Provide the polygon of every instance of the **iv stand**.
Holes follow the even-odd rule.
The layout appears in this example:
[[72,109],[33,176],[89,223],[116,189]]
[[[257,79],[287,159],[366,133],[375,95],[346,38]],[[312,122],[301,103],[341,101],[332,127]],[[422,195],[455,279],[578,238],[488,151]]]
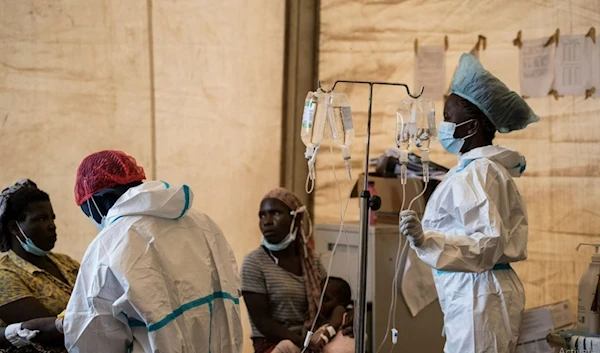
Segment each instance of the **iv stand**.
[[354,315],[354,325],[355,353],[365,353],[365,347],[366,329],[365,325],[366,311],[366,287],[367,265],[368,227],[369,223],[369,209],[376,211],[381,207],[381,199],[377,196],[371,197],[368,187],[369,155],[371,131],[372,107],[373,89],[373,85],[401,86],[405,88],[409,96],[413,98],[418,98],[423,94],[424,88],[422,87],[420,92],[417,96],[413,96],[410,92],[409,87],[405,84],[400,83],[378,82],[343,80],[337,80],[329,91],[322,90],[321,81],[318,81],[318,88],[327,93],[332,92],[338,83],[369,84],[369,103],[368,112],[365,166],[363,189],[360,195],[360,220],[359,224],[360,236],[359,255],[360,261],[358,275],[358,292]]

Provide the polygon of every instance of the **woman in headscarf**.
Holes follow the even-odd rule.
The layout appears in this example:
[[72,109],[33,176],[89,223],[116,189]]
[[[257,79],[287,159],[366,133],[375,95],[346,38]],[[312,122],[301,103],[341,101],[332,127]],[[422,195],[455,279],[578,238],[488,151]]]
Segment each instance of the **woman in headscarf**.
[[[37,188],[37,184],[27,179],[18,182],[14,185],[3,190],[0,196],[0,252],[7,253],[0,260],[0,327],[4,328],[4,339],[18,341],[18,331],[29,326],[26,322],[33,319],[49,318],[44,321],[54,324],[54,318],[66,309],[77,275],[80,264],[68,256],[51,252],[57,239],[56,226],[54,222],[55,217],[48,194]],[[43,339],[45,347],[52,347],[42,350],[41,346],[27,346],[13,351],[24,352],[42,352],[50,350],[64,351],[63,335],[52,327],[48,330],[42,329],[43,334],[32,341]],[[36,330],[40,330],[39,322],[33,322]]]
[[[317,312],[321,291],[320,280],[326,276],[325,270],[313,252],[309,239],[312,235],[309,214],[296,195],[281,187],[268,192],[261,201],[259,213],[259,226],[263,236],[261,245],[246,256],[241,269],[242,292],[250,317],[255,353],[268,353],[274,350],[275,346],[282,341],[291,341],[295,346],[291,349],[299,351],[303,346],[306,333],[310,330]],[[319,350],[318,346],[311,344],[310,350]]]

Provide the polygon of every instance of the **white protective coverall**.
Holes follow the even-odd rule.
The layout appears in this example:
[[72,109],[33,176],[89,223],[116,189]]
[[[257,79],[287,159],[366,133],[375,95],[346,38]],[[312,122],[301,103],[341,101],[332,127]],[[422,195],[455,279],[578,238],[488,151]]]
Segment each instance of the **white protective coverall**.
[[105,227],[87,248],[64,320],[65,344],[69,352],[104,353],[134,352],[239,353],[242,347],[242,331],[239,306],[240,282],[234,254],[220,229],[207,215],[191,210],[193,195],[188,186],[172,186],[165,182],[151,181],[130,189],[120,197],[108,213]]
[[427,205],[423,219],[424,243],[418,247],[412,245],[419,258],[433,268],[433,274],[441,307],[444,314],[445,352],[452,353],[514,352],[518,339],[525,300],[524,289],[518,277],[508,264],[526,259],[528,227],[526,207],[512,177],[519,177],[525,168],[525,158],[517,152],[501,147],[487,146],[472,150],[460,156],[458,165],[449,172],[446,178],[435,190]]

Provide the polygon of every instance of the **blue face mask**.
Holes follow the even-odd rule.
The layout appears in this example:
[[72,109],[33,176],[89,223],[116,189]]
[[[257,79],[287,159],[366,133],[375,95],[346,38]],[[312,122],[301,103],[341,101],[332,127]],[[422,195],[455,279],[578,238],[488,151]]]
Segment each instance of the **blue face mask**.
[[91,197],[93,203],[98,213],[101,217],[101,223],[99,223],[94,219],[92,211],[90,204],[89,199],[86,201],[87,203],[90,215],[88,217],[94,224],[99,231],[101,231],[105,228],[106,224],[106,218],[100,211],[93,197]]
[[465,142],[465,140],[475,135],[475,133],[466,136],[461,138],[455,138],[454,135],[456,128],[466,124],[474,120],[473,118],[469,120],[458,124],[444,121],[440,123],[438,130],[438,139],[445,150],[450,153],[457,155],[459,154]]
[[280,251],[286,249],[291,243],[295,241],[297,232],[297,230],[295,230],[290,233],[280,242],[276,244],[269,243],[265,238],[263,235],[262,241],[262,245],[266,247],[268,250],[273,251]]
[[49,250],[45,250],[41,249],[35,245],[35,244],[30,238],[26,236],[24,232],[20,226],[18,222],[15,222],[21,234],[25,240],[25,242],[23,242],[18,236],[17,239],[24,250],[29,253],[36,256],[40,256],[40,257],[48,255],[50,252]]

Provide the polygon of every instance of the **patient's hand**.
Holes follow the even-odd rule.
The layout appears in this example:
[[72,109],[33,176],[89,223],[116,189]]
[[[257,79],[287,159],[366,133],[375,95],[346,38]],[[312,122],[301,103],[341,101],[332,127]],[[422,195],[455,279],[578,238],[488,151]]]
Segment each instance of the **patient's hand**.
[[343,322],[342,327],[342,333],[344,336],[348,336],[354,338],[354,331],[353,333],[354,328],[353,324],[354,314],[354,309],[352,309],[346,313],[345,321]]
[[311,344],[312,348],[321,351],[326,344],[326,343],[321,337],[322,334],[326,334],[324,329],[318,329],[311,337]]
[[319,353],[323,352],[323,350],[324,344],[319,343],[321,342],[313,341],[313,339],[315,338],[311,337],[311,342],[310,340],[309,345],[307,351],[310,353]]
[[32,340],[36,342],[45,344],[60,345],[64,344],[64,338],[63,334],[59,333],[56,327],[56,317],[48,317],[44,318],[39,318],[26,321],[22,323],[21,328],[32,330],[36,330],[40,333]]

